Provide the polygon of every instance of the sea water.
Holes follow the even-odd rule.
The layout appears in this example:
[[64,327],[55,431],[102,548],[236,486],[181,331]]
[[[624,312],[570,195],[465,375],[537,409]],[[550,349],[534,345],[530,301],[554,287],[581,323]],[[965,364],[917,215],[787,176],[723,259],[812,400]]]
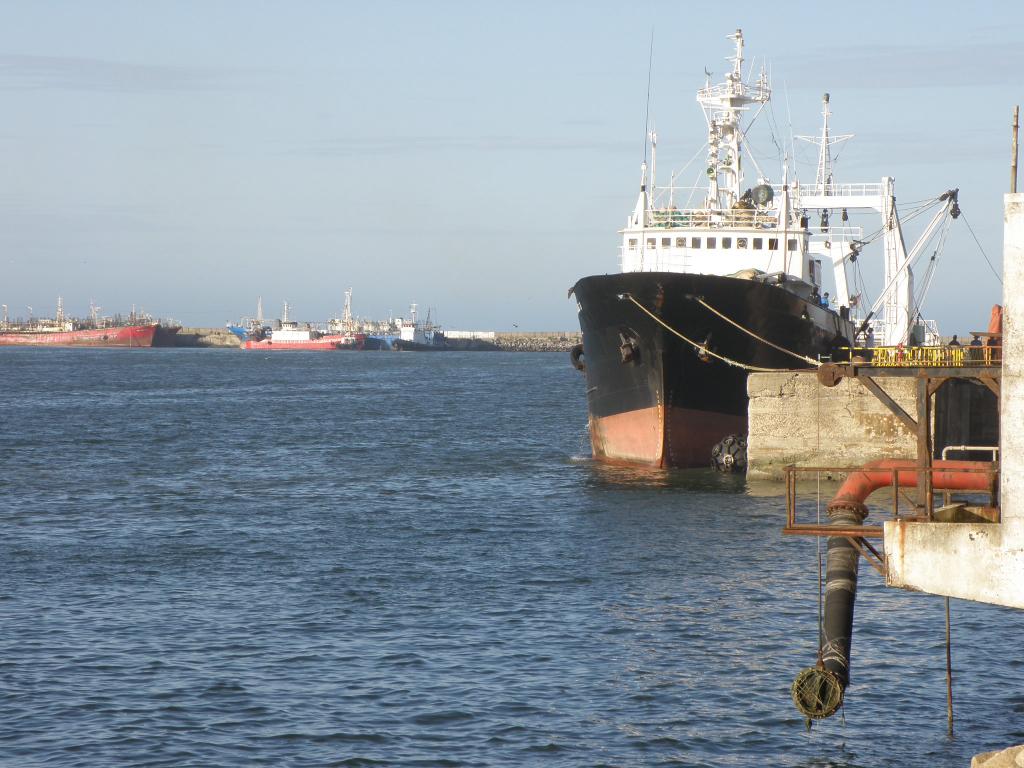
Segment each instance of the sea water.
[[784,503],[779,486],[757,486],[706,471],[642,472],[603,467],[589,460],[584,382],[563,354],[267,353],[214,350],[0,350],[0,421],[0,766],[597,766],[966,766],[972,754],[1024,742],[1024,613],[953,600],[955,735],[946,734],[944,599],[885,589],[878,574],[862,563],[853,642],[852,681],[842,713],[808,730],[789,698],[793,676],[816,659],[818,586],[817,541],[783,536]]

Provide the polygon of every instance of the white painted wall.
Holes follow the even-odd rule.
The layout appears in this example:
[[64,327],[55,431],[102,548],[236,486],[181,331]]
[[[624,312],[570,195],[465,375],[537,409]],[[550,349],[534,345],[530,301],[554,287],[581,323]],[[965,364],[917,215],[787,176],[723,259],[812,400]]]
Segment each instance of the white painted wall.
[[1004,202],[1004,294],[1003,367],[1001,387],[1001,461],[1000,500],[1002,520],[1001,524],[927,523],[888,521],[884,524],[884,541],[887,563],[887,583],[891,586],[1019,608],[1024,608],[1024,428],[1024,277],[1024,194],[1006,194]]
[[1002,465],[1000,490],[1002,519],[1024,519],[1024,193],[1004,195],[1004,269],[1003,364],[1000,405],[1001,409],[1001,451]]

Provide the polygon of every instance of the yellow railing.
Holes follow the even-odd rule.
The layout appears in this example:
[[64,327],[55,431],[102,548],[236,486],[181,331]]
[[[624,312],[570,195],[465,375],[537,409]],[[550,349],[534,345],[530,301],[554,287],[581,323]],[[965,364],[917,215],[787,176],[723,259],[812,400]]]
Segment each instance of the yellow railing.
[[860,348],[847,348],[852,359],[858,357],[874,367],[964,367],[998,365],[1001,361],[1001,346],[932,346],[906,347],[900,346]]

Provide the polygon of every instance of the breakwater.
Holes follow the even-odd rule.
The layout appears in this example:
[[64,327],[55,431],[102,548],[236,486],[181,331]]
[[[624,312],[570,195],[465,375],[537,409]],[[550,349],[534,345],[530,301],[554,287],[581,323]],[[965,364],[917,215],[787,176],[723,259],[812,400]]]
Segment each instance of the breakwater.
[[241,345],[237,336],[226,328],[182,327],[172,338],[172,346],[179,347],[214,347],[237,348]]
[[494,344],[500,351],[516,351],[527,352],[550,351],[569,351],[573,346],[582,342],[582,334],[578,331],[551,331],[549,332],[500,332],[495,335]]
[[[500,351],[531,352],[568,351],[583,340],[579,331],[543,331],[539,332],[497,332],[492,339],[448,339],[448,348],[459,351]],[[239,347],[239,338],[225,328],[182,327],[177,333],[170,337],[166,346],[187,347],[214,347],[235,348]]]

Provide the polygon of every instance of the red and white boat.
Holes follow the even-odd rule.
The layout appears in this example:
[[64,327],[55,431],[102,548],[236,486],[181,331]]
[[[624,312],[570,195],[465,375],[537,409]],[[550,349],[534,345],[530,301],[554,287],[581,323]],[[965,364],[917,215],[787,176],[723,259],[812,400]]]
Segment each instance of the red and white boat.
[[281,351],[317,351],[362,350],[366,334],[356,333],[325,333],[309,326],[300,327],[299,323],[288,319],[288,305],[286,301],[279,329],[272,330],[268,336],[246,339],[241,345],[243,349],[252,350]]
[[3,320],[0,324],[0,346],[115,347],[139,348],[152,346],[158,323],[150,322],[137,322],[133,312],[128,324],[119,324],[98,317],[98,307],[93,306],[91,319],[78,321],[64,317],[62,298],[58,298],[57,315],[55,319],[30,321],[26,323],[8,322],[5,304]]
[[151,347],[158,323],[86,329],[75,329],[65,330],[48,327],[33,327],[11,328],[0,331],[0,346],[54,346],[127,347]]

